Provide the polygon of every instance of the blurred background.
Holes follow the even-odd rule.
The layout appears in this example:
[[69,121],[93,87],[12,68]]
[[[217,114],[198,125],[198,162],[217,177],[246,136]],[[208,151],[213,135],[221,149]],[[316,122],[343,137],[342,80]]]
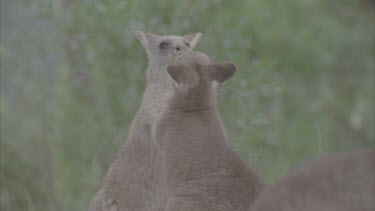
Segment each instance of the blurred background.
[[166,0],[1,0],[1,78],[0,82],[1,106],[1,134],[0,205],[2,211],[35,211],[44,210],[59,211],[86,210],[89,201],[97,190],[101,180],[115,154],[127,136],[129,125],[139,106],[145,85],[145,71],[148,63],[145,50],[133,34],[133,30],[144,30],[164,35],[169,34],[182,35],[201,31],[204,35],[196,49],[205,52],[217,61],[229,60],[238,65],[237,75],[220,88],[220,110],[234,148],[257,169],[267,181],[272,182],[289,169],[306,159],[310,159],[320,154],[364,147],[375,146],[375,81],[375,41],[375,2],[371,0],[256,0],[239,1],[209,0],[204,1]]

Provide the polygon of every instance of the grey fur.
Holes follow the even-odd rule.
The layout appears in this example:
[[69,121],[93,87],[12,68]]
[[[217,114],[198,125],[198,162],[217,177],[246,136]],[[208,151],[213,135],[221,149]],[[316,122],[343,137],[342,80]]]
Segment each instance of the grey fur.
[[217,78],[217,82],[222,82],[229,78],[235,72],[235,66],[229,63],[219,64],[212,64],[206,55],[196,52],[187,52],[179,58],[175,65],[171,65],[167,69],[172,78],[176,80],[177,86],[166,109],[155,124],[153,130],[154,139],[160,147],[163,157],[163,170],[167,179],[166,188],[168,195],[167,211],[238,211],[247,210],[262,189],[263,183],[257,173],[252,169],[231,149],[224,126],[218,112],[216,105],[216,89],[214,85],[214,78]]
[[256,201],[251,211],[375,211],[375,149],[363,149],[347,153],[338,153],[331,155],[321,156],[314,160],[306,163],[288,173],[277,182],[265,189]]
[[[195,46],[201,37],[200,33],[189,35],[185,37],[175,36],[159,36],[154,34],[137,31],[135,33],[145,48],[149,59],[149,66],[147,72],[147,84],[142,101],[141,106],[134,119],[127,139],[117,154],[102,182],[101,188],[91,202],[89,208],[90,211],[158,211],[165,210],[166,199],[163,188],[164,187],[161,175],[161,158],[160,154],[151,138],[150,130],[156,117],[165,108],[167,99],[173,87],[173,82],[167,73],[166,69],[167,65],[183,52]],[[165,49],[160,49],[159,45],[161,41],[169,42]]]

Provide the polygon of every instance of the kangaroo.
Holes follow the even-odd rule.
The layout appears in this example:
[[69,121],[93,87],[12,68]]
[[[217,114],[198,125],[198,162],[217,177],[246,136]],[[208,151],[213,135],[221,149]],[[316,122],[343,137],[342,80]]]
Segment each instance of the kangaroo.
[[253,205],[251,211],[375,211],[375,149],[363,149],[350,152],[343,152],[330,155],[321,156],[314,160],[306,163],[289,172],[274,184],[266,188]]
[[167,99],[173,88],[173,81],[168,74],[166,69],[168,64],[175,60],[179,55],[185,51],[194,47],[200,39],[202,34],[198,33],[187,35],[183,37],[177,36],[161,36],[150,33],[136,31],[135,33],[146,50],[148,56],[149,62],[147,73],[147,83],[140,108],[132,122],[128,136],[115,158],[104,178],[101,187],[91,202],[89,207],[89,211],[154,211],[165,210],[165,193],[163,196],[162,183],[162,177],[160,176],[161,162],[161,157],[159,152],[155,147],[154,143],[151,139],[151,128],[156,118],[166,106]]
[[263,182],[255,171],[247,166],[245,162],[231,149],[226,132],[216,106],[216,85],[224,82],[234,74],[236,67],[230,63],[211,63],[209,57],[202,53],[187,51],[177,59],[176,63],[167,67],[167,71],[176,84],[174,92],[166,108],[155,124],[152,132],[155,141],[160,146],[160,150],[163,155],[163,169],[166,179],[168,201],[166,211],[207,211],[211,210],[220,211],[237,211],[247,210],[262,189]]

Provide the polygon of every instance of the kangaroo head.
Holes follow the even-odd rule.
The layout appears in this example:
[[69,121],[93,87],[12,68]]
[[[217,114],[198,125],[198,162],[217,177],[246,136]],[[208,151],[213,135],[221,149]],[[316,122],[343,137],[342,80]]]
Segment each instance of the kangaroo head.
[[178,57],[174,64],[168,66],[167,70],[172,79],[177,83],[177,87],[185,87],[191,88],[197,86],[209,86],[213,84],[213,82],[222,83],[228,79],[234,74],[236,70],[236,66],[230,62],[220,63],[212,63],[210,59],[206,54],[199,52],[192,52],[187,52]]
[[157,65],[165,66],[169,64],[177,58],[181,54],[186,51],[188,51],[195,47],[195,46],[199,41],[202,35],[201,33],[195,33],[184,36],[177,36],[173,35],[167,36],[162,36],[151,33],[139,31],[134,32],[146,50],[148,56],[152,64]]

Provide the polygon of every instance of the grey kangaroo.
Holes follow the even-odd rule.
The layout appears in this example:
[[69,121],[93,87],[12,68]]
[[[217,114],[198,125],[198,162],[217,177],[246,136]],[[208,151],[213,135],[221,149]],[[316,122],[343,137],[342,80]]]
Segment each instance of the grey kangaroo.
[[176,87],[167,107],[154,126],[153,131],[154,139],[160,147],[163,157],[163,170],[165,174],[168,200],[166,210],[171,211],[237,211],[247,210],[262,189],[263,182],[255,171],[248,166],[231,148],[221,119],[216,104],[216,85],[224,82],[234,74],[236,67],[230,63],[211,63],[210,59],[203,53],[187,51],[177,59],[176,63],[167,67],[167,71],[176,83]]
[[137,31],[135,34],[139,39],[146,50],[149,60],[149,66],[147,72],[147,83],[140,108],[131,125],[131,129],[125,142],[119,151],[104,178],[100,189],[91,202],[89,208],[90,211],[158,211],[165,210],[166,198],[161,175],[161,157],[159,152],[151,138],[151,128],[155,119],[161,111],[165,108],[167,99],[173,88],[173,81],[167,73],[167,65],[173,61],[183,52],[194,47],[201,37],[200,32],[182,37],[178,36],[159,36],[154,34]]
[[288,173],[275,183],[266,188],[256,201],[251,211],[375,211],[375,149],[363,149],[350,152],[343,152],[330,155],[321,156],[314,160],[306,163]]

